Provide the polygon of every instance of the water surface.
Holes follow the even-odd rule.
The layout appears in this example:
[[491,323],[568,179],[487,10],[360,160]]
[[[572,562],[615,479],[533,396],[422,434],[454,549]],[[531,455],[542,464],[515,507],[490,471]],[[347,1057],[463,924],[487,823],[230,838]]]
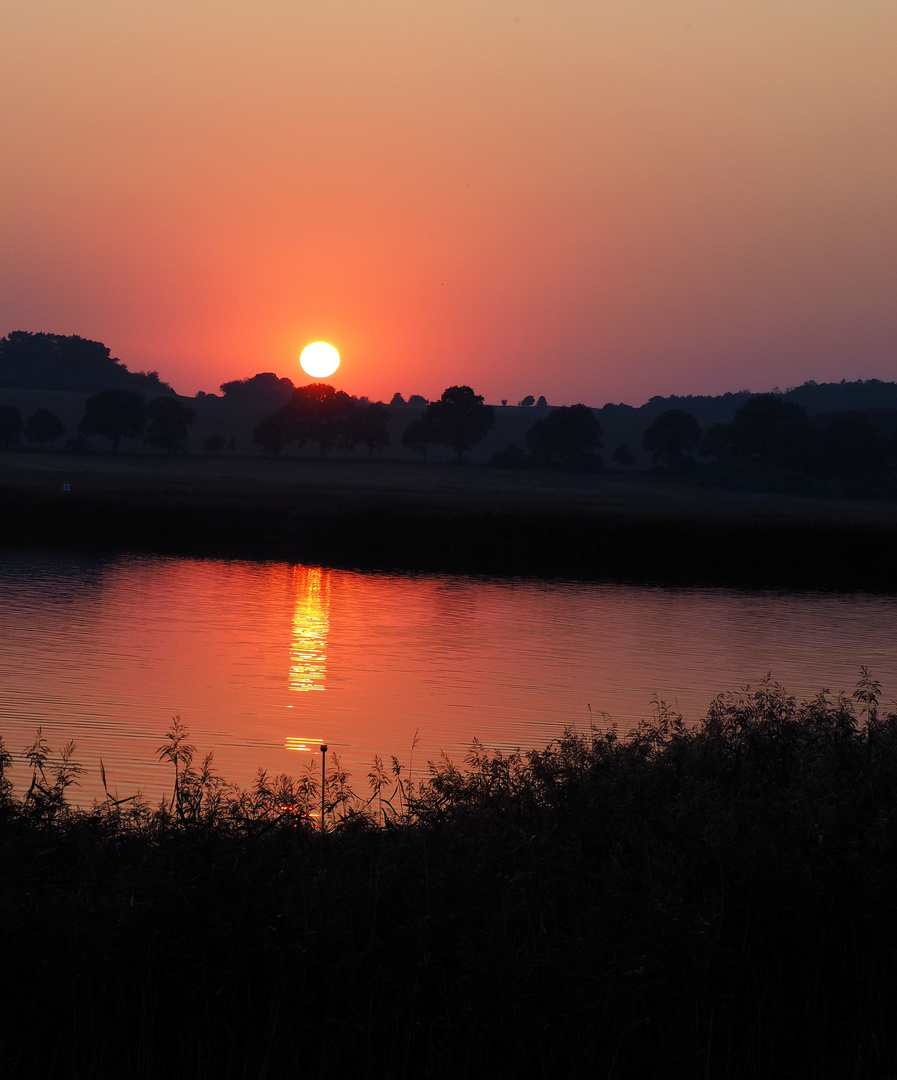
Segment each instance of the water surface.
[[18,756],[40,726],[54,749],[72,739],[86,771],[77,799],[88,802],[100,792],[99,761],[120,797],[139,789],[156,799],[170,781],[155,752],[173,715],[180,715],[199,750],[213,750],[218,770],[234,782],[249,783],[259,766],[273,773],[299,771],[323,741],[340,756],[362,790],[375,753],[419,772],[442,752],[460,759],[475,737],[490,748],[537,747],[560,735],[565,727],[614,721],[624,730],[652,712],[652,698],[662,698],[696,721],[718,692],[760,682],[769,673],[800,698],[823,689],[852,691],[862,665],[869,665],[891,701],[897,686],[897,598],[858,594],[766,593],[419,575],[372,574],[285,564],[136,556],[100,558],[32,552],[0,555],[0,731],[9,750]]

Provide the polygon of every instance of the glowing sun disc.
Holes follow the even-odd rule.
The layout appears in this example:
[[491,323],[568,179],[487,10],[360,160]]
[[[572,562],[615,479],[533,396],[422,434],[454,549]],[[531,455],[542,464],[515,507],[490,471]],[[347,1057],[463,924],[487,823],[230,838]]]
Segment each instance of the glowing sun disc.
[[339,354],[335,347],[325,341],[316,341],[305,346],[300,355],[300,365],[306,374],[314,378],[321,378],[329,376],[335,372],[339,366],[340,360]]

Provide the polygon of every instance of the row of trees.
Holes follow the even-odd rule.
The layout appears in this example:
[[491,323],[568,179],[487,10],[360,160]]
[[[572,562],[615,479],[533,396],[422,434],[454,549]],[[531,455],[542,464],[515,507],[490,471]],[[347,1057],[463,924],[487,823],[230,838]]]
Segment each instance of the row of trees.
[[[350,450],[362,444],[370,456],[389,444],[390,411],[380,404],[360,401],[322,382],[292,389],[285,403],[264,417],[253,429],[253,439],[265,454],[277,457],[288,445],[316,444],[322,457],[337,447]],[[147,404],[141,394],[132,391],[104,390],[88,398],[77,433],[107,438],[116,452],[123,439],[140,439],[171,454],[185,452],[190,428],[197,413],[173,396],[158,397]],[[446,388],[439,400],[427,404],[423,415],[410,422],[402,437],[402,444],[425,457],[430,446],[446,446],[460,462],[495,426],[495,410],[467,385]],[[581,404],[552,410],[533,424],[525,438],[530,457],[525,463],[543,467],[596,468],[602,464],[594,452],[602,446],[602,427],[591,409]],[[67,433],[63,423],[48,409],[38,409],[26,422],[13,406],[0,406],[0,446],[9,449],[19,444],[23,436],[30,441],[51,446]],[[523,451],[510,447],[508,461],[497,460],[496,464],[523,464]],[[206,448],[217,452],[224,448],[223,437],[211,437]]]
[[[316,444],[322,456],[334,448],[352,449],[359,444],[367,447],[369,455],[389,444],[388,425],[391,413],[381,405],[357,400],[325,383],[315,383],[294,389],[287,402],[259,421],[253,432],[254,440],[267,455],[276,456],[288,445]],[[458,385],[447,388],[438,400],[426,403],[424,413],[408,424],[401,438],[402,445],[426,458],[429,447],[442,446],[452,450],[458,462],[491,431],[496,421],[495,410],[468,386]],[[591,410],[582,404],[556,410],[536,421],[527,436],[527,444],[534,462],[549,466],[601,466],[593,451],[601,446],[602,427]]]
[[56,414],[47,409],[39,408],[25,421],[17,408],[3,404],[0,408],[0,449],[12,449],[21,443],[23,436],[29,442],[39,444],[41,448],[55,444],[65,433],[66,429]]
[[[85,414],[77,426],[77,433],[83,436],[97,435],[108,439],[116,452],[124,438],[139,439],[170,454],[181,453],[186,450],[189,428],[196,416],[196,412],[172,396],[158,397],[147,403],[141,393],[121,390],[104,390],[88,398],[85,403]],[[20,444],[23,438],[42,447],[55,445],[66,433],[65,426],[56,414],[46,408],[38,408],[26,421],[14,406],[0,406],[0,448],[11,449]]]
[[[643,446],[655,464],[676,469],[698,456],[713,459],[722,467],[793,471],[821,477],[890,477],[897,466],[897,417],[890,414],[832,414],[809,418],[802,406],[773,394],[753,396],[739,408],[730,423],[712,425],[705,433],[695,416],[677,407],[658,414],[644,432]],[[322,457],[336,448],[366,447],[369,457],[389,445],[390,411],[382,405],[357,399],[323,382],[292,389],[286,401],[256,424],[252,437],[265,455],[278,456],[288,445],[316,445]],[[139,439],[169,454],[184,453],[196,412],[171,394],[147,402],[138,391],[104,390],[87,398],[77,434],[106,437],[116,452],[123,439]],[[603,429],[594,411],[583,404],[549,410],[532,424],[525,436],[526,451],[513,445],[493,457],[493,465],[600,470]],[[400,442],[425,458],[430,446],[449,447],[458,462],[494,428],[496,411],[468,386],[451,386],[406,427]],[[25,441],[51,447],[66,435],[65,426],[51,410],[41,407],[26,419],[11,404],[0,406],[0,448],[11,449]],[[625,467],[636,462],[627,445],[616,448],[612,459]],[[220,436],[207,440],[206,448],[216,452],[225,447]]]
[[[315,383],[294,389],[288,401],[261,420],[254,429],[253,438],[266,454],[276,456],[288,445],[317,444],[321,457],[334,448],[352,449],[358,445],[367,446],[369,457],[390,443],[388,428],[391,413],[380,404],[357,400],[325,383]],[[423,415],[410,422],[402,437],[403,445],[425,456],[428,446],[442,445],[452,449],[458,461],[489,432],[495,423],[495,411],[467,385],[446,388],[439,400],[427,404]]]
[[861,476],[872,479],[892,475],[897,464],[897,418],[890,413],[866,415],[855,413],[826,414],[810,418],[801,406],[774,394],[754,395],[737,411],[731,423],[715,424],[704,433],[695,417],[680,409],[668,410],[656,417],[644,433],[643,444],[656,464],[674,468],[697,456],[714,459],[725,466],[781,470],[804,473],[812,476],[851,478]]

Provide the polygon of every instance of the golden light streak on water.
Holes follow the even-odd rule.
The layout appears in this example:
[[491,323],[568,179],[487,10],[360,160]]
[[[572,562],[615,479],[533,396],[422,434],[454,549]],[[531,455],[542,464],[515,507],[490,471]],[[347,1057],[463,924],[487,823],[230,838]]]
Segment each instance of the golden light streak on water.
[[320,691],[325,690],[327,641],[329,629],[330,571],[317,567],[296,566],[293,571],[293,586],[295,602],[292,624],[289,682],[290,689],[297,692]]
[[285,741],[285,749],[289,751],[301,752],[306,751],[310,752],[317,750],[323,744],[323,740],[318,738],[287,737]]

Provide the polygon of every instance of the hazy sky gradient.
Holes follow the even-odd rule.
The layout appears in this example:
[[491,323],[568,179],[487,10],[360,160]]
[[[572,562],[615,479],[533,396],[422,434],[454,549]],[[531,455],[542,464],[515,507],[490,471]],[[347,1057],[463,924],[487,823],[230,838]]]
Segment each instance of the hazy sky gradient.
[[78,334],[103,341],[132,369],[155,369],[182,394],[217,390],[218,383],[268,369],[302,382],[297,353],[309,339],[330,339],[344,356],[335,384],[358,395],[437,394],[450,383],[468,383],[492,401],[545,393],[551,403],[641,402],[653,394],[764,390],[805,381],[897,377],[897,5],[891,0],[519,0],[79,0],[5,0],[0,13],[4,60],[0,68],[0,335],[16,329]]

